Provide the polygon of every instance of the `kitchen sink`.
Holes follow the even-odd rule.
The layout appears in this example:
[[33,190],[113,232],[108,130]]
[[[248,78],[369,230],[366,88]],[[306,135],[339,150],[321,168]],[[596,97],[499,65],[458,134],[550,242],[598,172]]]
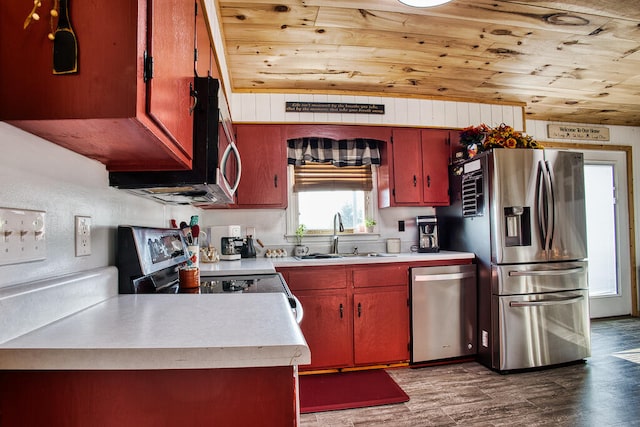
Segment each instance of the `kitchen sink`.
[[392,254],[373,252],[366,252],[364,253],[347,253],[333,254],[315,253],[294,257],[301,260],[325,259],[328,259],[356,257],[393,257],[397,255]]
[[312,253],[314,254],[310,254],[294,257],[296,258],[305,260],[312,259],[323,259],[338,258],[342,258],[342,255],[338,254],[332,254]]
[[341,254],[341,256],[346,257],[394,257],[398,255],[393,254],[374,252],[366,252],[364,253],[349,253]]

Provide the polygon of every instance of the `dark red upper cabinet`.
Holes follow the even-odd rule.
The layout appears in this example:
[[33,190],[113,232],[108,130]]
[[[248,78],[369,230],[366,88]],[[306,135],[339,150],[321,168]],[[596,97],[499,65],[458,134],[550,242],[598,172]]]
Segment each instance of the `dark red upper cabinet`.
[[383,148],[382,154],[382,162],[378,175],[379,204],[380,208],[396,206],[441,206],[449,204],[448,168],[450,152],[450,141],[449,130],[405,128],[397,128],[392,130],[392,144]]
[[189,112],[192,101],[190,90],[194,74],[195,4],[192,0],[114,0],[107,2],[95,0],[69,1],[69,14],[78,42],[78,73],[53,75],[53,44],[46,36],[50,32],[48,3],[38,11],[42,18],[23,29],[23,24],[32,6],[19,2],[2,2],[0,9],[0,35],[5,42],[0,45],[0,119],[105,164],[110,171],[190,169],[193,146],[193,122]]

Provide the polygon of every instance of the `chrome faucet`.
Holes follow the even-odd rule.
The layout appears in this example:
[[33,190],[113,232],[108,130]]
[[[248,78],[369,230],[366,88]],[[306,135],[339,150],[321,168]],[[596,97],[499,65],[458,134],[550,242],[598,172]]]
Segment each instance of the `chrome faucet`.
[[338,211],[334,216],[333,221],[333,228],[332,245],[331,254],[339,254],[338,247],[338,237],[337,230],[344,233],[344,228],[341,215]]

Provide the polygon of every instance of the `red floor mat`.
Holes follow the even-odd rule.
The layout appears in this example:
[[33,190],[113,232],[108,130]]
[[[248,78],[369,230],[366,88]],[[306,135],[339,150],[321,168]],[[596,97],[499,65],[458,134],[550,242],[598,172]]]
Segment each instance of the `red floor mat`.
[[308,375],[300,375],[299,380],[301,413],[305,413],[365,407],[405,402],[410,398],[391,377],[383,370],[367,370],[339,373]]

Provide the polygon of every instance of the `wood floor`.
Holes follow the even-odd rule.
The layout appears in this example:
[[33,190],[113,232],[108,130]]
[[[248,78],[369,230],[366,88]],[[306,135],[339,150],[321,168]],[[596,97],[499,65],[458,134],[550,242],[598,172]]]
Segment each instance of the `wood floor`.
[[401,368],[388,371],[410,397],[407,403],[359,409],[326,412],[301,415],[301,425],[305,427],[334,426],[508,426],[589,426],[598,427],[621,426],[640,426],[640,319],[634,317],[592,321],[592,356],[584,363],[530,372],[500,375],[474,362],[418,369]]

